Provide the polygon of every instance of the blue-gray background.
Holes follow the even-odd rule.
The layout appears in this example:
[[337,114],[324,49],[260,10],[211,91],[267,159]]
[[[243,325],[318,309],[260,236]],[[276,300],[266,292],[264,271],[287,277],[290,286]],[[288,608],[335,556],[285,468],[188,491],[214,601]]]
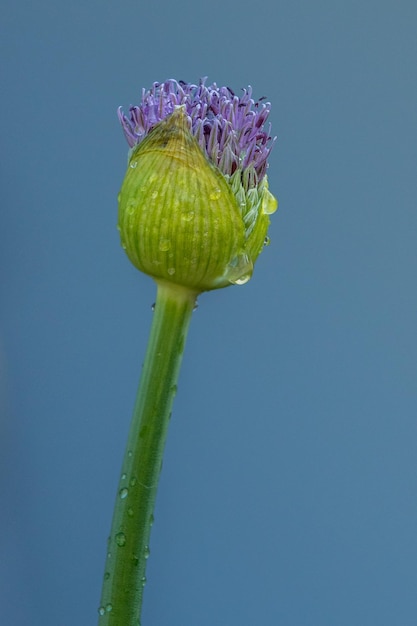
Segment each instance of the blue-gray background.
[[272,103],[273,133],[279,137],[270,160],[270,186],[281,202],[271,228],[271,244],[261,256],[251,283],[202,296],[193,320],[168,439],[153,531],[143,616],[144,625],[415,626],[417,619],[417,390],[416,380],[417,176],[417,8],[414,1],[279,1],[215,0],[203,4],[187,1],[88,0],[28,2],[7,0],[2,9],[1,144],[1,496],[0,523],[1,623],[10,626],[86,626],[96,623],[106,542],[127,430],[151,320],[154,284],[131,267],[120,248],[116,228],[116,196],[125,171],[127,148],[116,118],[116,107],[137,102],[142,87],[172,77],[195,82],[201,75],[237,90],[251,83],[255,97],[267,96]]

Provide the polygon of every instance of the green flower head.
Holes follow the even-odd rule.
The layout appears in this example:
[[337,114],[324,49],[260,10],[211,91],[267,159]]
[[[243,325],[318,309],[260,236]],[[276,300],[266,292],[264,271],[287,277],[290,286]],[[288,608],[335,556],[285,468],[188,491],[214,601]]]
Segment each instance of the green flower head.
[[243,284],[251,278],[254,264],[266,241],[270,215],[277,209],[277,201],[269,191],[266,173],[268,157],[274,141],[264,127],[270,111],[270,104],[252,100],[250,87],[239,98],[228,87],[206,86],[203,79],[198,86],[168,79],[165,83],[155,83],[150,91],[143,91],[141,104],[130,108],[129,118],[119,108],[119,117],[130,148],[128,169],[119,197],[119,228],[123,247],[134,265],[156,279],[170,281],[199,292],[233,284]]

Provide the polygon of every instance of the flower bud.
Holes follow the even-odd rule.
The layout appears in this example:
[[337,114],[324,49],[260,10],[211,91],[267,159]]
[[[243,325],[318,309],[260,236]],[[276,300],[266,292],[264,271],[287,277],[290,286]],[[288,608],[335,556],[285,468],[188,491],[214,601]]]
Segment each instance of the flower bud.
[[269,136],[261,130],[269,110],[264,104],[261,110],[251,111],[250,91],[240,100],[229,90],[220,90],[220,97],[214,86],[207,88],[200,82],[200,92],[190,90],[194,86],[168,81],[161,86],[155,83],[153,94],[144,95],[141,107],[132,107],[130,121],[119,113],[131,150],[127,172],[119,196],[119,228],[122,245],[132,263],[140,270],[158,280],[169,281],[199,292],[247,282],[251,277],[255,260],[263,248],[269,224],[269,215],[278,207],[275,198],[270,194],[265,173]]

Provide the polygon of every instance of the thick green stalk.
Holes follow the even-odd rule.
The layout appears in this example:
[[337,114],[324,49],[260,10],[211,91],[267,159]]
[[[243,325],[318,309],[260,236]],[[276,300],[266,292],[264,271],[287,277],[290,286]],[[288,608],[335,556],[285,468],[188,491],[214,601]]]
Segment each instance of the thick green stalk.
[[197,293],[169,283],[159,283],[155,308],[148,347],[141,377],[118,488],[108,548],[99,614],[99,626],[139,626],[147,559],[149,555],[149,542],[156,494],[168,424],[177,383],[182,356],[191,316]]

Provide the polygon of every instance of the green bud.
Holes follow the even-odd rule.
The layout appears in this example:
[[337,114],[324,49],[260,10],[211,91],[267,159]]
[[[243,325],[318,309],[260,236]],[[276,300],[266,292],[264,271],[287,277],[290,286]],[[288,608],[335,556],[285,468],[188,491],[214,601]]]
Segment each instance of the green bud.
[[254,262],[262,248],[269,223],[269,215],[276,207],[276,201],[269,192],[266,177],[257,188],[242,196],[240,172],[227,179],[206,157],[189,129],[184,108],[180,106],[154,128],[131,153],[127,172],[119,196],[119,227],[123,247],[132,263],[140,270],[158,280],[169,281],[199,292],[227,286],[232,283],[242,284],[251,278]]

